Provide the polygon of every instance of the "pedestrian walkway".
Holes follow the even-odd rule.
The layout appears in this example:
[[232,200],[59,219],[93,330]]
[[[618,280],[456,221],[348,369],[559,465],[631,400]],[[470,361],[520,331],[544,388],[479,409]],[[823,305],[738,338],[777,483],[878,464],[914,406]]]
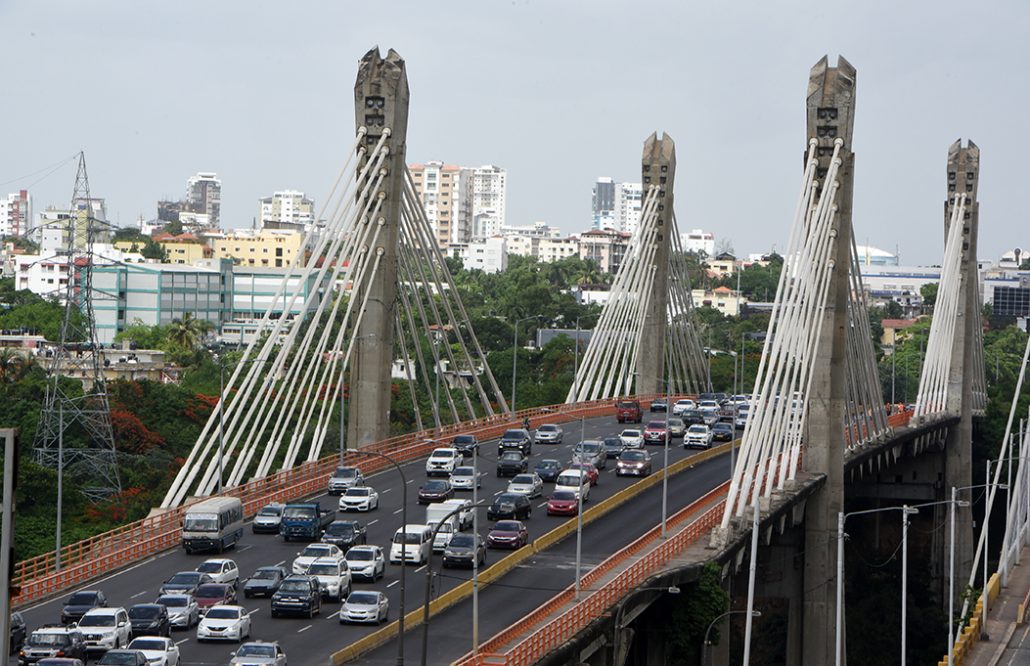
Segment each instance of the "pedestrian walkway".
[[1030,664],[1030,589],[1030,547],[1023,546],[1020,556],[1021,564],[1011,569],[1008,586],[1001,590],[997,598],[989,608],[987,626],[988,640],[975,643],[960,663],[964,666],[1013,666]]

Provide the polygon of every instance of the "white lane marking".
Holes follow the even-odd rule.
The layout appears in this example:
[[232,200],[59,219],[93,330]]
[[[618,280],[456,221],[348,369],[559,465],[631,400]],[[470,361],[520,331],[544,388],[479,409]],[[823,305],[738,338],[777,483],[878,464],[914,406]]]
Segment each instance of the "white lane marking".
[[236,551],[239,552],[243,552],[252,548],[253,548],[253,544],[247,544],[249,545],[237,546]]
[[306,626],[301,628],[297,630],[297,633],[301,633],[308,630],[308,629],[312,628],[313,625],[308,625]]
[[415,570],[415,573],[419,573],[426,569],[427,565],[423,565]]
[[494,496],[497,496],[506,491],[503,490],[501,490],[494,493]]
[[341,611],[339,610],[337,610],[337,611],[326,617],[325,619],[331,619],[337,616],[338,616]]
[[393,512],[394,515],[400,514],[404,509],[403,507],[399,509],[398,509]]
[[385,494],[393,490],[393,488],[387,488],[387,489],[380,491],[380,495]]
[[285,562],[285,560],[284,560],[275,564],[274,566],[282,566]]
[[175,645],[180,645],[190,640],[190,638],[185,638],[175,642]]
[[380,519],[375,519],[373,520],[368,522],[366,526],[370,526],[380,521],[378,520]]
[[130,599],[134,599],[146,594],[146,589],[135,594],[130,596]]
[[414,479],[411,479],[406,481],[407,484],[410,484],[414,482]]
[[248,614],[254,614],[260,611],[260,607],[249,610],[248,609]]
[[396,580],[392,582],[386,585],[387,588],[391,587],[399,583],[399,580]]
[[545,507],[548,503],[549,502],[545,501],[537,505],[539,509],[540,508]]

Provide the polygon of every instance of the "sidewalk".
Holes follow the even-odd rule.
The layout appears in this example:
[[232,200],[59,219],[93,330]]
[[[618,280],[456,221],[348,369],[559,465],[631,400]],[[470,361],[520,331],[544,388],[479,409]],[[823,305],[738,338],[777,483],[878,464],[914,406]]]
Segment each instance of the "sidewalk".
[[1030,609],[1028,609],[1021,625],[1016,625],[1019,606],[1024,603],[1030,589],[1030,547],[1023,546],[1020,556],[1020,566],[1014,567],[1010,573],[1008,586],[1001,591],[988,613],[987,630],[990,640],[977,642],[971,649],[963,663],[970,666],[1015,666],[1030,663]]

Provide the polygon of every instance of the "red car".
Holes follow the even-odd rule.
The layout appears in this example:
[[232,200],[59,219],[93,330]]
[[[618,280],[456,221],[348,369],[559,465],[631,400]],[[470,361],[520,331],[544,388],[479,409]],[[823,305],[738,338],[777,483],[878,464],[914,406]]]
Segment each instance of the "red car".
[[487,546],[493,548],[506,548],[515,550],[527,544],[529,540],[528,531],[523,522],[515,520],[502,520],[497,522],[487,536]]
[[582,463],[573,463],[569,465],[567,469],[581,470],[585,471],[592,487],[598,485],[599,477],[599,471],[592,463],[584,462]]
[[667,436],[667,426],[665,420],[655,420],[648,423],[643,433],[644,442],[650,444],[665,444]]
[[218,583],[206,583],[197,587],[193,595],[201,615],[206,614],[207,610],[214,606],[223,605],[231,605],[236,603],[236,592],[234,586],[230,584]]
[[578,511],[578,502],[576,493],[571,491],[556,491],[550,497],[547,504],[547,515],[554,515],[575,516]]
[[616,403],[617,419],[619,423],[631,422],[640,423],[642,420],[642,411],[638,401],[628,401],[621,401]]

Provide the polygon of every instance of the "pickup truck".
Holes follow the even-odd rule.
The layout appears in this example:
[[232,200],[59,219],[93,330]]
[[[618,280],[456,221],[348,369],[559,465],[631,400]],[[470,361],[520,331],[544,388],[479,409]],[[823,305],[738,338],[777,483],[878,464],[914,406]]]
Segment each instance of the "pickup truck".
[[317,540],[322,534],[324,529],[332,523],[335,517],[335,511],[323,510],[317,502],[308,503],[288,503],[283,510],[280,528],[280,533],[286,542],[296,538],[300,538],[312,541]]

